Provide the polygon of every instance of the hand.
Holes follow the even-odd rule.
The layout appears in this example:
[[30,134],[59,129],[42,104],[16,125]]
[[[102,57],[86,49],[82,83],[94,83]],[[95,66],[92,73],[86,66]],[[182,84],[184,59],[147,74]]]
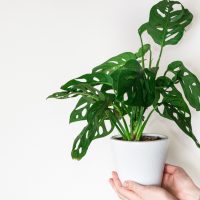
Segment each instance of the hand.
[[192,180],[188,175],[182,168],[170,165],[166,165],[165,167],[162,185],[163,189],[164,188],[173,195],[180,200],[200,200],[200,189],[194,184]]
[[112,173],[112,177],[109,181],[111,185],[115,191],[118,195],[121,200],[176,200],[174,197],[165,190],[161,188],[153,186],[144,186],[136,183],[132,181],[126,181],[122,186],[122,184],[116,172],[114,172]]

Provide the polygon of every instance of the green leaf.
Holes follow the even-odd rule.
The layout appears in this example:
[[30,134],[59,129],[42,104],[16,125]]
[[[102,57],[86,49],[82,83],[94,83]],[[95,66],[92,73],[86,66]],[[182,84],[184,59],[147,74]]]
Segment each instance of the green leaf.
[[77,159],[78,160],[82,159],[85,155],[87,151],[89,146],[93,140],[104,137],[108,135],[112,132],[114,128],[114,124],[109,120],[109,110],[108,112],[109,101],[101,101],[93,104],[91,108],[88,110],[87,119],[88,120],[88,124],[81,132],[76,138],[74,142],[71,154],[73,159]]
[[94,68],[92,72],[95,73],[100,72],[108,74],[112,74],[115,71],[121,68],[129,61],[134,59],[135,60],[142,57],[144,55],[150,50],[150,46],[149,44],[145,44],[143,47],[143,50],[141,47],[136,53],[128,52],[123,53],[118,55],[114,57],[113,57],[102,64]]
[[103,73],[110,74],[114,71],[124,66],[124,64],[128,61],[132,59],[136,59],[135,53],[134,55],[132,52],[126,52],[121,54],[120,54],[114,57],[113,57],[102,64],[96,67],[91,71],[94,73],[101,72]]
[[[159,81],[156,81],[157,91],[156,89],[157,95],[156,94],[158,103],[154,103],[154,107],[159,106],[156,110],[161,116],[174,121],[184,133],[191,137],[198,147],[200,147],[200,144],[197,139],[193,133],[191,123],[191,114],[189,109],[181,94],[175,87],[170,79],[166,77],[160,77]],[[159,102],[161,95],[163,99]],[[163,107],[163,110],[160,109]]]
[[89,98],[93,100],[103,100],[105,99],[105,95],[100,91],[94,87],[86,83],[79,83],[81,84],[73,85],[74,86],[67,89],[69,90],[58,92],[57,92],[53,94],[46,98],[51,98],[62,99],[71,98],[79,96],[79,95],[85,97],[85,98]]
[[94,86],[103,85],[113,86],[113,81],[111,77],[109,75],[101,73],[97,73],[95,74],[86,74],[82,76],[75,79],[73,79],[69,81],[61,87],[62,91],[63,89],[64,91],[54,93],[47,98],[49,98],[64,99],[79,96],[83,96],[86,98],[91,98],[94,100],[99,100],[99,99],[103,100],[105,97],[102,92],[101,92]]
[[47,99],[52,98],[61,99],[65,99],[69,97],[69,93],[64,91],[65,92],[58,92],[54,93],[51,95],[47,97]]
[[170,72],[175,76],[171,79],[176,83],[180,83],[184,92],[184,94],[190,105],[196,109],[198,112],[200,109],[200,83],[197,77],[187,69],[181,61],[175,61],[169,65],[166,72],[165,73],[166,77]]
[[143,69],[140,65],[136,60],[129,60],[131,61],[127,62],[123,69],[121,69],[117,71],[112,75],[114,82],[114,89],[116,90],[117,94],[117,99],[120,101],[124,101],[125,104],[131,106],[138,106],[147,107],[151,105],[154,100],[155,96],[155,72],[150,69]]
[[94,100],[89,98],[81,97],[77,104],[75,108],[71,113],[70,118],[70,123],[73,122],[81,121],[83,120],[87,120],[87,115],[88,111],[91,106],[95,101]]
[[75,79],[73,79],[69,81],[60,88],[63,90],[70,90],[74,88],[76,86],[82,85],[84,84],[88,84],[92,86],[98,85],[100,84],[104,84],[112,86],[113,82],[111,77],[109,75],[102,73],[96,73],[94,74],[86,74],[82,76]]
[[170,45],[174,45],[178,43],[181,39],[184,33],[185,27],[189,25],[193,19],[193,15],[188,11],[190,10],[185,9],[181,3],[177,1],[162,0],[160,2],[153,6],[150,12],[149,22],[144,24],[140,27],[138,31],[140,35],[146,30],[147,30],[148,34],[152,37],[155,42],[156,43],[162,46]]
[[142,49],[142,47],[137,51],[139,52],[135,53],[136,59],[140,58],[144,55],[149,51],[151,47],[150,44],[144,44]]

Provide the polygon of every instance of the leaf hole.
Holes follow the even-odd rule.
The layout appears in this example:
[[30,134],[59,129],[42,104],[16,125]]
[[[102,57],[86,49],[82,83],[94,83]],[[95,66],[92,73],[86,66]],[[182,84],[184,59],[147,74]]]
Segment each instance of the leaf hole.
[[175,38],[179,33],[180,32],[175,32],[177,33],[169,34],[168,35],[166,41],[165,39],[166,42],[170,40]]
[[79,150],[79,154],[83,153],[82,152],[82,147],[80,147]]
[[157,8],[157,13],[163,18],[166,16],[165,13],[162,12],[158,9]]
[[79,78],[77,79],[74,80],[84,83],[88,82],[87,81],[87,80],[83,78]]
[[110,63],[117,64],[118,64],[118,61],[110,61]]
[[85,103],[83,104],[78,106],[76,109],[77,110],[81,109],[87,106],[87,103]]
[[79,139],[76,144],[75,149],[76,151],[78,149],[80,144],[81,140]]
[[126,92],[123,97],[124,101],[127,101],[128,99],[128,94]]
[[185,113],[185,117],[187,118],[191,116],[190,115],[189,113]]
[[182,24],[187,23],[187,20],[185,20],[181,22],[178,24],[184,25]]
[[183,75],[184,76],[188,76],[190,74],[188,72],[184,72]]
[[99,78],[95,77],[93,79],[94,81],[99,82],[101,80]]
[[95,137],[97,137],[99,133],[97,131],[95,134]]
[[163,29],[164,28],[160,27],[155,28],[160,31],[163,31]]
[[169,87],[168,89],[167,87],[167,91],[168,93],[172,91],[173,90],[172,87]]
[[181,4],[177,2],[178,3],[173,4],[172,8],[174,9],[172,10],[180,10],[181,12],[182,8]]
[[178,118],[178,117],[177,113],[174,112],[173,115],[177,120]]
[[105,92],[108,94],[114,94],[114,93],[113,89],[110,89]]
[[163,114],[164,110],[164,105],[161,105],[161,107],[160,105],[158,109],[161,114]]
[[110,121],[108,120],[106,120],[104,121],[105,125],[107,131],[110,132],[112,128],[112,125]]
[[99,135],[102,135],[103,133],[103,129],[101,125],[99,128]]
[[198,85],[194,82],[193,84],[192,82],[192,86],[195,86]]
[[163,95],[160,95],[159,102],[158,101],[159,104],[163,102],[163,97],[164,99]]
[[85,109],[83,109],[82,113],[81,113],[83,117],[86,115],[87,111],[86,107]]
[[177,72],[178,71],[180,70],[180,67],[176,67],[173,71]]
[[174,73],[173,73],[170,71],[167,72],[167,77],[171,79],[171,81],[174,77],[175,76]]
[[186,130],[189,132],[192,130],[187,126],[186,125]]
[[87,140],[89,137],[89,131],[87,131],[85,136]]

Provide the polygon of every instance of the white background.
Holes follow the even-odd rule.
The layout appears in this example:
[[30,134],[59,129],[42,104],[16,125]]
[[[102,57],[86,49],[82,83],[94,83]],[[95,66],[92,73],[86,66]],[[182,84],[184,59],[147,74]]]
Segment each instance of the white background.
[[[117,199],[107,182],[113,168],[111,158],[109,144],[109,138],[98,140],[92,143],[87,155],[81,162],[71,160],[70,153],[73,141],[82,128],[82,123],[68,125],[69,113],[75,105],[75,100],[64,101],[44,100],[48,95],[58,90],[60,86],[68,80],[88,72],[95,66],[113,56],[125,51],[135,51],[139,46],[139,40],[136,29],[147,20],[150,7],[157,1],[135,0],[46,0],[0,0],[0,7],[0,145],[0,199],[7,200],[76,200],[85,199],[90,200]],[[169,153],[168,162],[182,166],[188,171],[196,183],[200,184],[200,149],[197,149],[193,142],[180,131],[173,122],[162,119],[155,113],[145,131],[167,134],[171,139],[171,144]],[[192,11],[195,17],[193,23],[188,29],[181,43],[177,46],[166,48],[163,56],[162,65],[163,71],[169,62],[176,60],[183,60],[188,67],[200,77],[200,59],[199,55],[200,49],[200,0],[183,0],[182,2]],[[193,111],[193,129],[199,139],[200,137],[199,123],[200,113]],[[158,53],[159,48],[154,45],[154,51]]]

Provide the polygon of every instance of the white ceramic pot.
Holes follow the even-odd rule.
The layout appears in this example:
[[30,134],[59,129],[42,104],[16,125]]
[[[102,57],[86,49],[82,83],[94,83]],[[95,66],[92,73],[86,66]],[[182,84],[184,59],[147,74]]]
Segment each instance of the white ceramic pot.
[[113,136],[111,139],[111,146],[113,154],[115,165],[116,171],[118,172],[119,176],[122,181],[128,180],[132,180],[144,185],[160,185],[162,180],[164,166],[166,161],[167,153],[169,144],[169,140],[167,136],[162,135],[158,134],[142,134],[149,136],[158,136],[162,139],[153,141],[139,141],[141,142],[133,141],[125,141],[117,139],[121,136]]

